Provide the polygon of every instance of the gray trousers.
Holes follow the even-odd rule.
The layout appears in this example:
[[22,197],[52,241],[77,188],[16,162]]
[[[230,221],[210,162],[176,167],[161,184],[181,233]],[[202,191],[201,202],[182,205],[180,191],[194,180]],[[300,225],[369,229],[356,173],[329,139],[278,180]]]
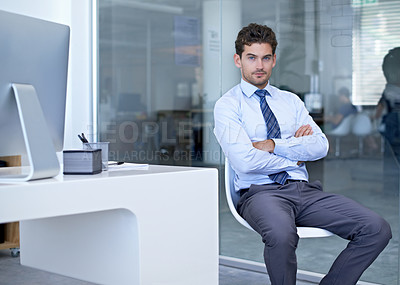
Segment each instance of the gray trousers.
[[328,285],[355,285],[361,275],[376,258],[387,245],[391,237],[391,230],[389,224],[377,214],[352,200],[337,194],[323,192],[321,183],[317,181],[312,183],[302,182],[291,182],[282,186],[277,184],[263,185],[252,185],[249,190],[244,192],[239,201],[237,208],[240,215],[260,234],[265,245],[264,252],[264,259],[272,285],[296,285],[297,264],[295,251],[297,247],[299,237],[296,230],[296,226],[307,226],[324,228],[341,237],[350,241],[348,245],[336,259],[327,275],[323,279],[320,284]]

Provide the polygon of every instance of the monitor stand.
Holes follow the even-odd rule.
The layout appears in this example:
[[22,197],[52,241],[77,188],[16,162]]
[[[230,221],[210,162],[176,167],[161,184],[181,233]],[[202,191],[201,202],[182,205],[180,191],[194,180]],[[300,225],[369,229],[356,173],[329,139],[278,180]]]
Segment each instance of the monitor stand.
[[29,167],[21,167],[21,174],[10,174],[0,175],[0,182],[22,182],[37,179],[54,177],[60,172],[60,165],[56,153],[41,106],[35,89],[32,85],[26,84],[19,84],[13,83],[12,87],[15,97],[27,154],[29,162]]

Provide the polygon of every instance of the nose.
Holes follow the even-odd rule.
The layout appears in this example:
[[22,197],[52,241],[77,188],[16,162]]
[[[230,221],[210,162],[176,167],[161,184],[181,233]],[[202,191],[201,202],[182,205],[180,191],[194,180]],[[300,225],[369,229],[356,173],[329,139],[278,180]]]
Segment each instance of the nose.
[[257,59],[256,64],[256,68],[259,69],[263,69],[263,64],[262,59]]

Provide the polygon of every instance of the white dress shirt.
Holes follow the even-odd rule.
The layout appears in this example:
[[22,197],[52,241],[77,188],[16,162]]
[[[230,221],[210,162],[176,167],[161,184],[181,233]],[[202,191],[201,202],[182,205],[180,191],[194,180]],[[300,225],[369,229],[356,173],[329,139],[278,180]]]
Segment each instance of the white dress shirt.
[[[300,98],[291,92],[283,91],[269,84],[264,88],[270,93],[266,97],[266,101],[274,114],[279,124],[281,132],[281,139],[274,138],[275,146],[274,153],[259,150],[253,147],[252,142],[262,141],[267,139],[266,125],[260,108],[259,97],[254,93],[258,88],[242,79],[240,83],[224,94],[216,103],[214,110],[215,125],[214,130],[215,135],[236,174],[235,181],[236,190],[247,188],[252,184],[260,185],[274,183],[267,175],[283,171],[287,171],[289,175],[288,179],[308,180],[308,174],[304,163],[298,165],[299,161],[310,161],[317,160],[326,156],[328,149],[328,141],[316,123],[312,119]],[[310,124],[313,130],[313,134],[309,136],[293,137],[300,126]]]

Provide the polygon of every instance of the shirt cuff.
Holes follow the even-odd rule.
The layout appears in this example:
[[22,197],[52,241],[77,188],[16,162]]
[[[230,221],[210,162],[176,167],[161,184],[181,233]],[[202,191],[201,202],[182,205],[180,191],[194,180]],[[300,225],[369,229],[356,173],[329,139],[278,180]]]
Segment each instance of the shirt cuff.
[[291,147],[299,145],[299,143],[294,140],[290,139],[284,139],[274,138],[271,140],[273,140],[275,144],[274,153],[281,156],[286,157],[288,156]]

